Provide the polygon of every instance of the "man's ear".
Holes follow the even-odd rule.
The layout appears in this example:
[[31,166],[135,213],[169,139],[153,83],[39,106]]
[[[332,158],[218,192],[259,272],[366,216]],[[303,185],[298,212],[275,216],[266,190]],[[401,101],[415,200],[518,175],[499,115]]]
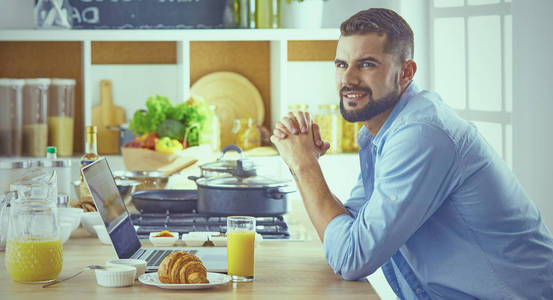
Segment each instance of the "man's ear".
[[400,81],[400,85],[404,86],[408,84],[413,78],[416,72],[417,68],[417,67],[416,63],[412,60],[408,60],[403,63]]

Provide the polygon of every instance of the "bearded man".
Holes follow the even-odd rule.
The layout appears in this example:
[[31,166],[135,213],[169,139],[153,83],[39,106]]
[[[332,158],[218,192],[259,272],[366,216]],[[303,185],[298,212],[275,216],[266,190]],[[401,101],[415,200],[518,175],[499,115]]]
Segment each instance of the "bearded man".
[[365,123],[359,135],[361,174],[351,174],[346,170],[340,171],[357,182],[345,204],[332,195],[317,160],[330,146],[321,140],[318,127],[306,112],[291,113],[278,122],[271,138],[282,158],[293,173],[307,212],[323,243],[327,261],[334,271],[348,281],[366,277],[381,267],[388,282],[399,298],[410,299],[553,299],[553,236],[542,220],[540,212],[529,198],[512,172],[470,123],[462,119],[434,93],[419,89],[413,81],[417,67],[413,59],[413,32],[403,18],[393,11],[385,9],[370,9],[357,13],[342,24],[335,59],[337,88],[340,96],[341,113],[347,121]]

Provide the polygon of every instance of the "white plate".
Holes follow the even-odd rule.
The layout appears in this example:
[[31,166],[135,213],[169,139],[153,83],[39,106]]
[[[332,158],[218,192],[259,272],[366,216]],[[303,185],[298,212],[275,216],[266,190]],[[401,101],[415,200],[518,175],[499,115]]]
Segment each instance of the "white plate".
[[153,273],[147,273],[140,276],[139,279],[140,282],[146,285],[151,285],[166,289],[204,289],[209,288],[220,285],[223,285],[231,281],[231,277],[229,275],[221,274],[217,273],[207,272],[207,278],[209,281],[209,283],[199,284],[170,284],[160,283],[157,272]]

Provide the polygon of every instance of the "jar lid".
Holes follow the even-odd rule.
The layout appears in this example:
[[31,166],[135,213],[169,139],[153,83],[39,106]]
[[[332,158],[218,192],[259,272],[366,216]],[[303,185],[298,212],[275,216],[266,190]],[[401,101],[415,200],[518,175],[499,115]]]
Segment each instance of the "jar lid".
[[49,85],[51,82],[51,80],[47,78],[33,78],[29,79],[25,79],[25,84],[28,85]]
[[22,169],[29,168],[32,166],[31,161],[27,160],[11,160],[13,161],[3,160],[5,161],[0,161],[0,169]]
[[71,165],[71,160],[65,159],[41,159],[43,160],[38,160],[36,161],[36,165],[39,167],[70,167]]
[[53,78],[51,82],[52,85],[75,85],[76,82],[75,79],[59,78]]
[[26,82],[22,79],[16,79],[4,78],[0,78],[0,86],[12,86],[14,85],[19,86],[23,86],[25,83]]

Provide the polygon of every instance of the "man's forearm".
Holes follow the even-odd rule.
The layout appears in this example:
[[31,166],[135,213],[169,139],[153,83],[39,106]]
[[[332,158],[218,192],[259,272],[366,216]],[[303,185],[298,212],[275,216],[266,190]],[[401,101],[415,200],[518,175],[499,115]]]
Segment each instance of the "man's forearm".
[[302,197],[304,204],[312,223],[313,223],[322,242],[326,228],[332,219],[341,214],[348,214],[343,205],[330,191],[318,163],[314,163],[303,167],[292,170]]

